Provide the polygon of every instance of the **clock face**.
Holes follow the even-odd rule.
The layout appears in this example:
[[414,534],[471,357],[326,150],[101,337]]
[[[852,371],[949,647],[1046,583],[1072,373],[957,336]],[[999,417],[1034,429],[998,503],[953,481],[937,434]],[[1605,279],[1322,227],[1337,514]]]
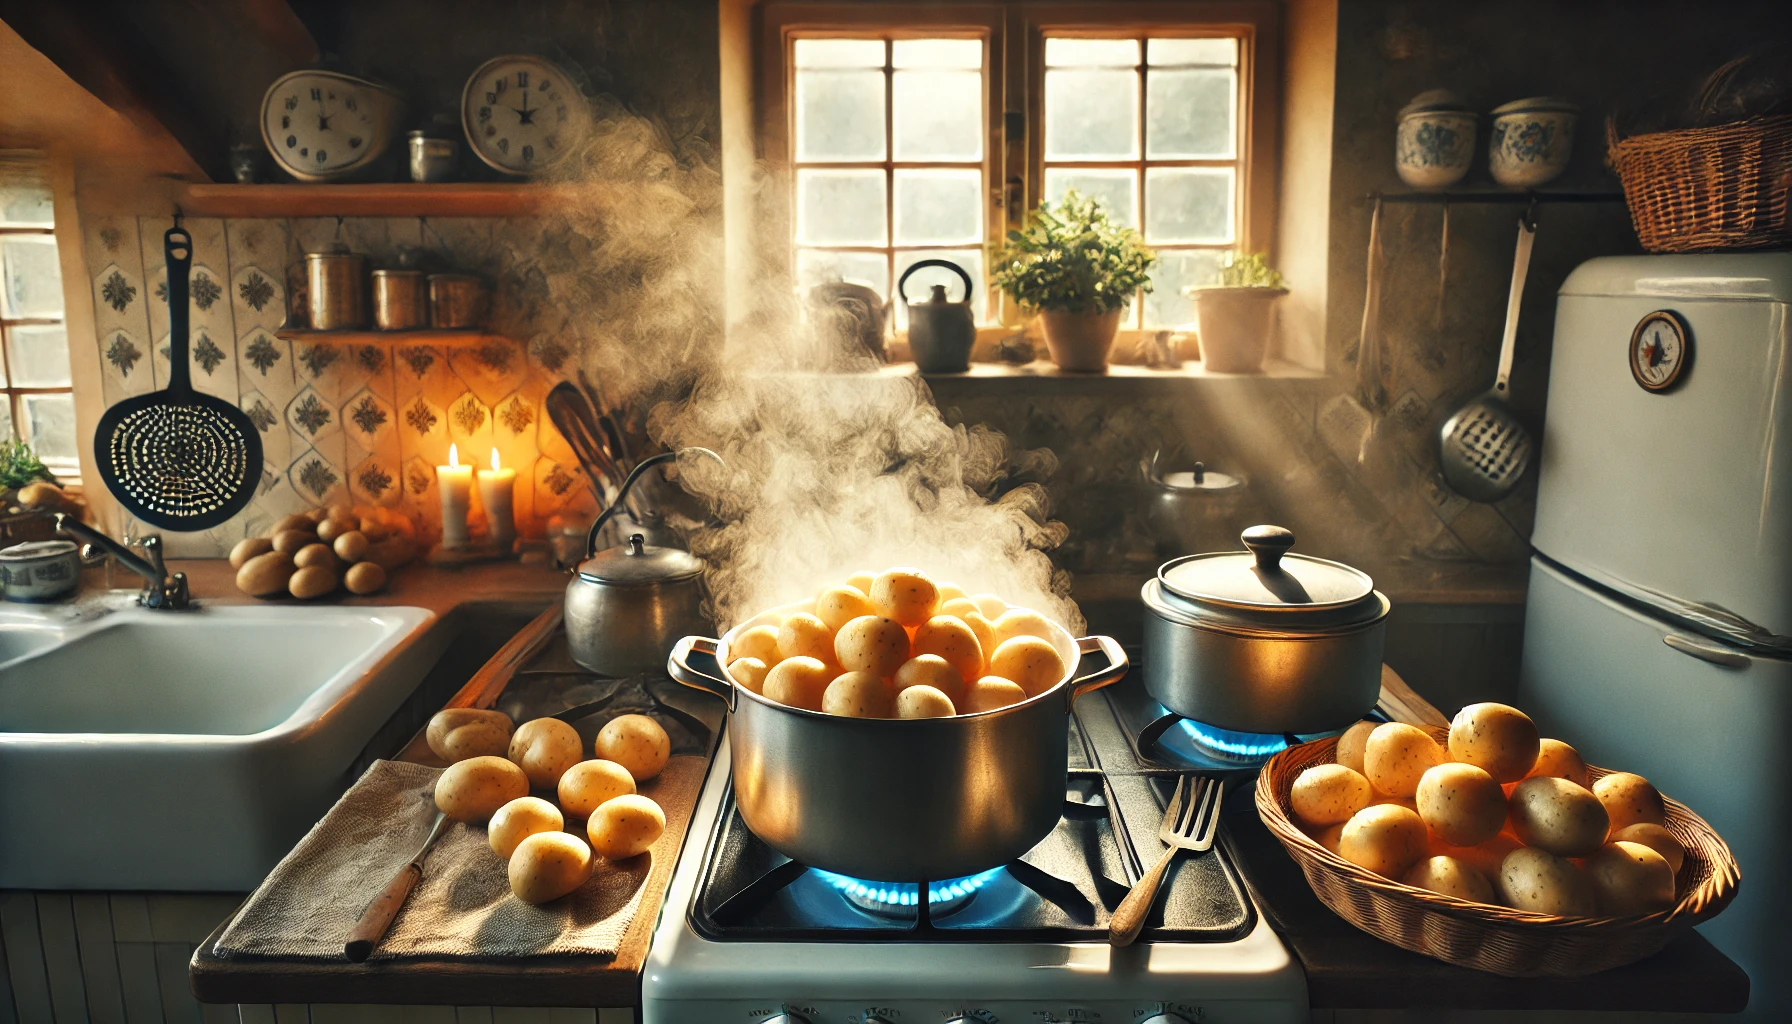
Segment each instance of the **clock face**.
[[1679,382],[1691,360],[1691,341],[1689,329],[1677,314],[1666,310],[1653,312],[1644,317],[1634,329],[1629,348],[1629,363],[1633,377],[1638,385],[1651,392],[1664,392]]
[[262,109],[262,136],[271,154],[284,169],[302,180],[327,180],[355,171],[383,153],[389,144],[397,101],[392,93],[372,83],[329,72],[300,71],[278,79],[265,96]]
[[589,107],[567,74],[547,60],[529,56],[503,56],[487,62],[476,71],[465,86],[462,99],[463,126],[472,150],[491,167],[510,174],[528,175],[541,172],[568,156],[583,138],[590,121]]

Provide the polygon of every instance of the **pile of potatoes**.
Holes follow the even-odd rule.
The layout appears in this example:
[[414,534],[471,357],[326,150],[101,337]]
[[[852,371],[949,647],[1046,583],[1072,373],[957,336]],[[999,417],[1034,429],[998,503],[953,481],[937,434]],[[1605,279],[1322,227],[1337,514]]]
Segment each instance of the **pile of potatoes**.
[[1067,666],[1050,641],[1051,625],[1035,611],[1009,606],[993,593],[970,596],[953,583],[936,583],[918,568],[892,568],[880,574],[855,572],[844,584],[823,589],[810,607],[785,612],[778,624],[760,624],[742,631],[729,646],[727,673],[742,687],[789,706],[846,717],[919,719],[988,712],[1017,703],[1048,690],[1062,680]]
[[[534,719],[514,728],[511,718],[499,711],[452,707],[436,713],[425,730],[429,748],[450,764],[437,781],[434,794],[438,809],[450,818],[471,823],[488,823],[488,840],[493,851],[506,861],[510,886],[517,898],[536,905],[574,892],[593,875],[598,859],[621,860],[646,852],[665,830],[665,814],[655,801],[636,792],[637,784],[658,775],[669,759],[671,747],[667,732],[649,716],[628,713],[608,722],[595,737],[593,759],[585,759],[582,740],[572,726],[555,718]],[[567,817],[585,820],[584,837],[566,829]],[[558,802],[530,794],[532,789],[551,795]]]
[[1540,736],[1534,724],[1523,712],[1503,704],[1485,703],[1466,706],[1454,717],[1445,747],[1415,725],[1361,722],[1338,738],[1335,763],[1308,767],[1294,782],[1290,796],[1294,815],[1316,842],[1350,862],[1405,884],[1470,901],[1559,916],[1625,916],[1663,911],[1675,905],[1675,879],[1686,856],[1684,847],[1667,828],[1663,797],[1644,777],[1614,772],[1591,784],[1586,764],[1570,744]]
[[313,599],[333,593],[339,585],[356,595],[372,594],[384,588],[389,573],[413,559],[417,552],[413,523],[399,512],[381,507],[344,505],[285,516],[266,536],[246,538],[235,546],[229,556],[239,590],[254,597],[268,598],[286,595],[301,599]]

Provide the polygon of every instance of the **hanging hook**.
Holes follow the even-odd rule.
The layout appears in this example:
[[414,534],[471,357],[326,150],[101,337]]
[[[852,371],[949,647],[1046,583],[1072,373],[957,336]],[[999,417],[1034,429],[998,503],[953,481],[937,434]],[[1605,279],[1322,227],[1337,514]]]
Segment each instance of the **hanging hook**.
[[1540,210],[1540,197],[1533,191],[1526,209],[1521,219],[1527,230],[1535,232],[1538,222],[1538,214]]
[[181,229],[182,220],[184,215],[179,203],[174,205],[173,220],[175,229]]

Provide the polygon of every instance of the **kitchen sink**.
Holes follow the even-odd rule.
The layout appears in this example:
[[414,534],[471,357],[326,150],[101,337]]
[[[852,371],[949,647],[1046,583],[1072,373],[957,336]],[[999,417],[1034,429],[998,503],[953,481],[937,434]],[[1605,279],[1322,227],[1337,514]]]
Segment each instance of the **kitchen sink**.
[[180,612],[131,608],[84,619],[47,608],[34,623],[28,611],[0,616],[0,877],[5,888],[241,891],[252,889],[348,785],[368,742],[409,697],[450,643],[449,630],[425,629],[436,617],[424,609],[401,607],[208,607]]

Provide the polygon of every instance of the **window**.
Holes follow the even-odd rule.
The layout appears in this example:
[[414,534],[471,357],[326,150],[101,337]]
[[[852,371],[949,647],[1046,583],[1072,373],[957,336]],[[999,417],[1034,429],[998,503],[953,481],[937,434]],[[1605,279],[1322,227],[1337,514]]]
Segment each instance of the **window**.
[[79,458],[58,252],[54,237],[51,194],[38,166],[25,160],[0,153],[0,380],[4,385],[4,400],[0,402],[0,437],[15,437],[30,443],[41,460],[60,477],[72,478],[78,475]]

